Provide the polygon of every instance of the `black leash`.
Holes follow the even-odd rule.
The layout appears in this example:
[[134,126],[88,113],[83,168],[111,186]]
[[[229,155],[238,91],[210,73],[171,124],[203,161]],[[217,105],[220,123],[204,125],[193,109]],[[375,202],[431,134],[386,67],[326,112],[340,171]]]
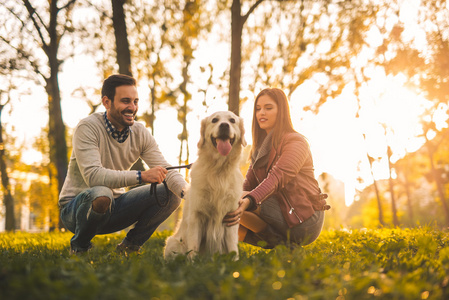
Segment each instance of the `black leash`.
[[[167,201],[164,203],[161,202],[158,198],[156,190],[157,186],[158,183],[151,183],[150,192],[150,196],[154,195],[157,202],[160,207],[166,207],[168,204],[168,200],[169,190],[166,182],[164,178],[164,180],[162,183],[163,183],[165,188],[165,191],[167,195]],[[179,169],[185,168],[190,169],[192,165],[193,164],[188,164],[190,165],[174,166],[165,168],[166,170]]]

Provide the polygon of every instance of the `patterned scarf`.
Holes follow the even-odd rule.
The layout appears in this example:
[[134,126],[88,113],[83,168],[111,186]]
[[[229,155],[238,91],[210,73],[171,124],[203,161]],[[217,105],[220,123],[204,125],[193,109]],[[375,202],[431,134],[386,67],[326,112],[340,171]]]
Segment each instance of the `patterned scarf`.
[[104,117],[106,128],[106,130],[110,133],[112,137],[120,143],[121,143],[125,142],[128,137],[130,132],[130,128],[128,127],[127,127],[122,131],[121,132],[116,129],[108,119],[107,116],[107,112],[104,113]]

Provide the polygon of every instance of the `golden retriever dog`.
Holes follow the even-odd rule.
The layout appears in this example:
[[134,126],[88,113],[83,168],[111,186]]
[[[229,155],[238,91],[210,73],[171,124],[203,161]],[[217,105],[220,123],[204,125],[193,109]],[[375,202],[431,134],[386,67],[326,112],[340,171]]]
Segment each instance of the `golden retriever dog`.
[[238,259],[238,225],[228,226],[222,222],[227,213],[236,209],[242,193],[243,179],[239,166],[242,150],[246,143],[244,135],[243,119],[228,111],[217,112],[202,120],[201,125],[201,135],[198,145],[198,158],[192,166],[190,174],[190,188],[187,192],[184,204],[182,219],[174,235],[167,239],[164,256],[167,260],[179,254],[187,255],[191,259],[198,254],[230,253],[234,251],[236,255],[234,259]]

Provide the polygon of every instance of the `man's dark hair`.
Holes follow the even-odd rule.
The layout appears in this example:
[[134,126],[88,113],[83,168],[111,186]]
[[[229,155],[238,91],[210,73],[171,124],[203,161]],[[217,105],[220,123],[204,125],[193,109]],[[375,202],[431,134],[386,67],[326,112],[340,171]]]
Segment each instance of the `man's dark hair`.
[[103,86],[101,92],[101,97],[107,96],[111,101],[113,101],[115,96],[116,88],[117,87],[124,85],[129,85],[136,86],[136,80],[132,77],[127,75],[119,74],[109,76],[103,83]]

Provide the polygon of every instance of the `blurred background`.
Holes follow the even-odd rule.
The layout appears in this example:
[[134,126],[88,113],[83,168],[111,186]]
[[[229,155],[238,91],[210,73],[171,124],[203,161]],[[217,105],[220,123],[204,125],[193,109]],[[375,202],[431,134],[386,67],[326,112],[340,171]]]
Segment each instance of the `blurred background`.
[[[254,99],[258,92],[265,87],[280,87],[288,96],[295,129],[309,139],[315,165],[315,173],[333,208],[326,213],[325,229],[433,226],[449,227],[449,157],[448,112],[449,90],[449,1],[443,0],[296,0],[51,0],[4,0],[0,5],[0,166],[1,175],[0,231],[47,231],[64,229],[59,220],[58,195],[64,180],[71,151],[71,136],[78,121],[91,113],[102,111],[100,91],[103,80],[113,73],[129,74],[138,80],[139,108],[137,121],[142,123],[152,132],[167,160],[174,165],[195,162],[200,120],[216,110],[231,110],[245,119],[246,140],[251,144],[251,127]],[[182,212],[180,208],[160,229],[172,229]],[[249,145],[240,164],[243,175],[248,167]],[[133,168],[148,168],[139,161]]]

